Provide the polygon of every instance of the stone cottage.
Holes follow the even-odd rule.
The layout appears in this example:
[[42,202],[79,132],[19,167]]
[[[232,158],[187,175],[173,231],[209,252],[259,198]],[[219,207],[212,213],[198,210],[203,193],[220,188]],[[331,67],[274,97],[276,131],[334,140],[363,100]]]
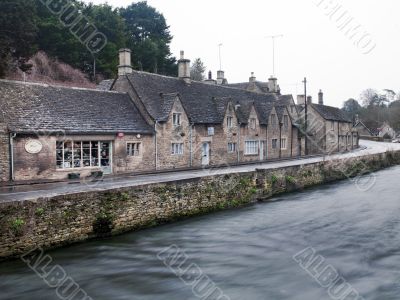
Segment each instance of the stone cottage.
[[[131,51],[123,48],[119,53],[118,78],[103,82],[98,90],[62,87],[0,80],[0,181],[15,181],[95,176],[99,174],[119,174],[160,170],[183,169],[216,166],[223,166],[299,156],[305,153],[304,139],[299,122],[301,115],[291,95],[281,95],[275,78],[271,78],[265,90],[243,89],[227,84],[223,71],[219,71],[217,80],[212,80],[212,76],[202,83],[190,80],[190,61],[181,53],[178,78],[169,77],[133,70],[131,66]],[[338,131],[333,131],[333,136],[338,137],[349,134],[344,117],[339,118],[332,109],[323,109],[315,106],[315,113],[327,122],[333,120]],[[337,151],[349,150],[357,144],[348,140],[337,147]],[[328,139],[323,145],[331,145]]]

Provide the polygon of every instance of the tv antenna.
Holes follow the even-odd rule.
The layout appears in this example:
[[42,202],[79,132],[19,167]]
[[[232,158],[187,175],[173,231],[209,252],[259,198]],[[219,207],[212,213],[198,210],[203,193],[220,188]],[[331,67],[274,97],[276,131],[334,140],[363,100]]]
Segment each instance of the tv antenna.
[[220,69],[218,70],[222,70],[222,60],[221,53],[221,49],[223,45],[221,42],[219,45],[218,43],[219,51],[219,59]]
[[283,35],[273,35],[265,37],[268,38],[272,39],[272,56],[273,72],[273,76],[275,76],[275,41],[278,37],[279,38],[283,37]]

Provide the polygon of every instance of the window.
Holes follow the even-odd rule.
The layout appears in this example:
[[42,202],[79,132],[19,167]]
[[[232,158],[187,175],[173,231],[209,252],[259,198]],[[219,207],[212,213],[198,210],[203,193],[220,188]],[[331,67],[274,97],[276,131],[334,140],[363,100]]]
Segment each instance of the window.
[[232,128],[233,126],[233,117],[228,116],[227,119],[227,126],[228,128]]
[[236,152],[236,143],[228,143],[228,153],[232,153]]
[[287,147],[287,142],[286,138],[282,138],[284,139],[281,139],[281,146],[280,144],[281,148],[282,149],[286,149]]
[[275,139],[272,139],[272,149],[276,149],[277,147],[277,141],[279,140]]
[[181,124],[181,113],[173,113],[173,125],[176,126],[180,126]]
[[127,155],[130,156],[140,156],[140,151],[141,143],[127,143]]
[[172,143],[172,152],[171,150],[172,155],[183,155],[183,143]]
[[110,142],[88,141],[60,141],[56,143],[56,165],[57,169],[63,169],[84,168],[106,166],[110,166],[111,162],[111,146]]
[[249,126],[250,124],[250,129],[251,129],[255,130],[256,128],[256,119],[254,118],[250,118],[250,122]]
[[272,114],[271,117],[271,124],[273,128],[276,128],[277,126],[277,118],[275,114]]
[[215,132],[214,127],[209,127],[207,128],[208,134],[208,136],[214,136]]
[[258,141],[246,141],[245,144],[245,155],[257,155],[258,153]]
[[287,129],[289,126],[289,119],[287,115],[284,115],[283,120],[284,118],[284,127]]

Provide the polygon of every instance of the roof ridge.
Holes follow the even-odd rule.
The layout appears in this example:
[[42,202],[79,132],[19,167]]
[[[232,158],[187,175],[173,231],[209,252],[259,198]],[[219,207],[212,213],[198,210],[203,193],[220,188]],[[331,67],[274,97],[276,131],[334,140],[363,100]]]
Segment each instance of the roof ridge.
[[[211,87],[216,87],[228,89],[233,90],[238,90],[242,91],[246,93],[258,95],[266,95],[270,96],[274,94],[272,93],[264,93],[256,92],[245,90],[227,85],[211,85],[208,83],[201,81],[196,81],[192,80],[190,84],[199,84]],[[141,74],[150,75],[174,80],[178,81],[182,81],[182,79],[178,77],[169,76],[153,73],[142,71],[134,70],[132,71]],[[130,73],[128,76],[131,75]]]

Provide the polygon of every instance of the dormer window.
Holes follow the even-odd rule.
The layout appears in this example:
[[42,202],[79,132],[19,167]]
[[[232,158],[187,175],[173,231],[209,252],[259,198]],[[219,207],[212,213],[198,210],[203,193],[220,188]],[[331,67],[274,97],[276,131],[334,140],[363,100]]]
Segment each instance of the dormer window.
[[277,118],[275,114],[272,114],[271,117],[271,124],[273,128],[276,128],[277,126]]
[[227,126],[228,128],[232,128],[233,126],[233,117],[229,116],[227,118]]
[[180,126],[181,124],[181,113],[173,113],[173,125],[176,126]]
[[289,126],[289,119],[287,115],[284,115],[283,119],[284,123],[283,121],[284,125],[284,127],[286,130]]
[[250,122],[249,123],[250,129],[255,130],[256,128],[256,119],[254,118],[250,118]]

